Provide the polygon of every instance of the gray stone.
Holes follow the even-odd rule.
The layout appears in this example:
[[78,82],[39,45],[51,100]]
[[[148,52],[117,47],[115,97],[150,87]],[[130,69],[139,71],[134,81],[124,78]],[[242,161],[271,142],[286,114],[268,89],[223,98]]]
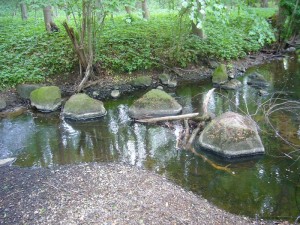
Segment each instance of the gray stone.
[[5,159],[0,159],[0,167],[10,165],[14,162],[15,162],[16,158],[7,158]]
[[286,52],[291,53],[292,53],[296,52],[296,48],[294,47],[290,47],[286,49]]
[[263,90],[259,90],[258,93],[259,96],[265,96],[269,94],[267,91]]
[[120,97],[120,91],[118,90],[114,90],[111,92],[111,96],[114,98],[116,98]]
[[165,89],[161,86],[158,86],[157,89],[161,90]]
[[152,89],[152,90],[143,95],[140,99],[136,100],[133,104],[129,109],[129,116],[136,119],[140,119],[149,117],[153,117],[166,116],[179,114],[182,110],[182,106],[171,96],[165,92],[161,90],[156,89]]
[[100,94],[96,91],[92,91],[94,92],[92,93],[93,97],[98,97],[99,95]]
[[47,87],[42,87],[32,91],[30,95],[31,105],[41,111],[54,111],[58,109],[61,105],[61,100],[62,102],[61,96],[61,92],[59,88],[55,86],[45,86]]
[[177,86],[177,81],[175,80],[170,80],[168,83],[168,87],[171,87],[172,88]]
[[236,90],[240,88],[241,86],[242,88],[242,83],[238,80],[237,79],[233,79],[228,81],[224,84],[222,84],[219,86],[223,89],[230,90]]
[[214,69],[216,69],[219,65],[219,63],[217,61],[213,60],[209,60],[208,63],[209,68]]
[[42,85],[32,84],[18,84],[16,90],[17,88],[17,92],[21,98],[26,99],[30,99],[30,96],[31,92],[41,87],[42,87]]
[[149,87],[152,83],[152,78],[148,76],[141,76],[139,77],[138,77],[132,81],[132,85],[135,87]]
[[105,115],[106,115],[106,111],[102,102],[98,100],[92,98],[85,94],[76,94],[72,96],[71,96],[69,100],[67,101],[65,105],[62,113],[65,118],[75,120],[85,120],[97,118],[101,117]]
[[261,88],[266,87],[268,87],[270,85],[266,79],[265,80],[264,76],[256,72],[252,73],[248,76],[248,79],[247,84],[252,86]]
[[222,64],[218,66],[215,70],[212,75],[212,80],[213,84],[219,85],[223,84],[228,81],[228,75],[226,70],[226,66],[223,64]]
[[158,78],[159,78],[160,82],[164,85],[168,85],[169,81],[171,80],[171,78],[169,74],[163,73],[164,74],[160,74]]
[[199,138],[199,142],[202,147],[222,156],[231,158],[232,157],[246,156],[260,154],[264,153],[265,150],[257,130],[256,123],[251,119],[249,117],[243,116],[233,112],[227,112],[211,121],[209,125],[204,129]]
[[6,108],[7,105],[5,100],[1,98],[0,99],[0,111]]

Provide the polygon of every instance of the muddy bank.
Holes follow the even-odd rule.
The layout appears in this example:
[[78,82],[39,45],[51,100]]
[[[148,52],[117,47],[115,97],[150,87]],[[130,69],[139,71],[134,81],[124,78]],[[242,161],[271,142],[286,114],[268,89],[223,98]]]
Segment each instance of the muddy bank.
[[[139,72],[130,75],[128,74],[104,76],[98,81],[91,82],[92,85],[85,89],[85,92],[94,98],[101,100],[111,98],[111,91],[117,89],[123,96],[139,89],[140,88],[134,87],[130,84],[132,79],[140,75],[147,75],[151,76],[153,81],[151,86],[147,88],[154,88],[161,84],[159,82],[158,75],[164,71],[150,71],[146,72]],[[204,61],[199,64],[185,69],[177,68],[172,68],[172,71],[165,71],[171,74],[173,78],[177,80],[179,84],[186,81],[199,81],[210,77],[214,69],[212,65],[216,61]],[[226,62],[217,62],[230,65],[229,74],[232,74],[236,76],[242,76],[246,69],[252,66],[261,64],[273,60],[279,59],[281,55],[279,57],[275,55],[262,53],[260,53],[253,55],[249,55],[245,58]],[[45,85],[55,85],[60,87],[64,96],[69,97],[74,91],[74,86],[80,82],[80,76],[74,72],[66,76],[67,75],[47,78]],[[15,89],[11,89],[0,93],[0,98],[4,99],[7,105],[6,109],[2,111],[3,116],[3,111],[12,111],[16,107],[30,107],[30,103],[28,100],[22,99],[17,94]]]
[[0,167],[0,224],[244,224],[273,224],[273,223],[230,214],[212,205],[204,199],[173,184],[163,177],[144,170],[120,164],[99,164],[94,163],[59,167],[49,169],[41,168],[34,169],[13,167]]

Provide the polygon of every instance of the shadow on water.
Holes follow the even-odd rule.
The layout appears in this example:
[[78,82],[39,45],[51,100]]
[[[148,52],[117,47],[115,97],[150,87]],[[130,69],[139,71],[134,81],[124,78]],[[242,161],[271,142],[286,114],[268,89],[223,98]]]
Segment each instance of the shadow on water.
[[[165,176],[189,190],[201,195],[220,207],[234,213],[252,216],[256,215],[266,218],[276,218],[293,220],[300,214],[300,160],[296,161],[284,156],[293,150],[290,146],[281,141],[272,130],[268,129],[264,121],[262,113],[257,113],[254,117],[261,129],[261,135],[266,151],[265,155],[237,161],[226,161],[198,148],[199,152],[212,160],[224,166],[229,164],[235,174],[230,174],[213,168],[205,161],[191,153],[176,148],[176,144],[183,126],[179,123],[173,123],[168,126],[147,125],[132,122],[128,116],[128,107],[141,93],[106,102],[107,115],[100,119],[87,122],[81,122],[67,121],[61,118],[59,113],[42,114],[30,112],[13,119],[0,119],[0,158],[17,157],[16,165],[26,167],[43,167],[84,162],[122,162],[155,171]],[[296,59],[285,59],[281,62],[275,62],[252,68],[247,72],[260,71],[272,85],[267,89],[271,93],[288,90],[288,99],[295,100],[300,99],[300,66]],[[244,84],[243,88],[235,92],[219,90],[215,92],[209,104],[209,110],[217,115],[227,111],[235,111],[253,115],[256,111],[257,106],[269,99],[271,95],[265,96],[257,96],[257,90],[247,85],[247,77],[240,78]],[[210,80],[179,86],[174,93],[177,99],[183,106],[184,113],[200,111],[204,95],[211,87]],[[300,144],[298,132],[300,120],[299,116],[285,112],[272,115],[271,120],[280,134],[296,144]]]

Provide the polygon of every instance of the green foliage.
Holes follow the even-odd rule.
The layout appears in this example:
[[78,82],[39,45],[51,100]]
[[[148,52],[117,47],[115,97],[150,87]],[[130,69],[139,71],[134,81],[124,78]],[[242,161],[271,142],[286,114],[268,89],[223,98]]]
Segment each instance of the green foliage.
[[282,29],[283,35],[285,40],[286,39],[293,35],[296,35],[300,33],[300,28],[299,30],[300,24],[300,2],[296,0],[281,0],[279,4],[281,9],[280,12],[285,15],[280,15],[280,19],[284,20],[285,21],[281,21],[283,25]]
[[14,85],[25,82],[35,82],[42,81],[46,76],[68,72],[73,69],[75,60],[72,48],[66,35],[64,32],[48,34],[44,30],[44,26],[43,21],[34,21],[30,20],[25,23],[18,19],[7,19],[3,18],[0,21],[3,26],[0,27],[0,81],[0,88]]

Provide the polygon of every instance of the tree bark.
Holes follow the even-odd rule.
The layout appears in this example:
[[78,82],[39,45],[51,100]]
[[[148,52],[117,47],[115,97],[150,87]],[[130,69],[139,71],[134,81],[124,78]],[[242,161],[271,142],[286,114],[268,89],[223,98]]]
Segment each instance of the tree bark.
[[44,19],[45,25],[46,30],[50,33],[52,31],[51,28],[52,24],[55,24],[53,23],[52,12],[52,8],[51,6],[47,6],[43,8]]
[[192,23],[192,33],[202,39],[205,39],[206,38],[206,34],[205,36],[203,29],[196,28],[198,27],[196,25],[193,21]]
[[261,0],[261,7],[264,8],[268,8],[268,0]]
[[28,19],[27,8],[26,4],[22,2],[21,4],[20,2],[21,10],[21,14],[22,20],[27,20]]
[[142,11],[143,17],[145,20],[149,20],[150,16],[149,10],[148,7],[147,0],[143,0],[142,3],[142,9],[143,13]]

